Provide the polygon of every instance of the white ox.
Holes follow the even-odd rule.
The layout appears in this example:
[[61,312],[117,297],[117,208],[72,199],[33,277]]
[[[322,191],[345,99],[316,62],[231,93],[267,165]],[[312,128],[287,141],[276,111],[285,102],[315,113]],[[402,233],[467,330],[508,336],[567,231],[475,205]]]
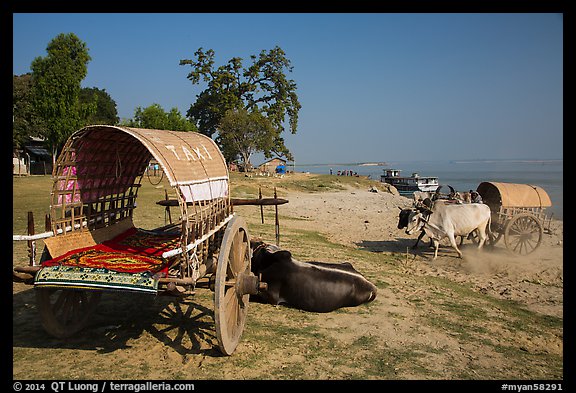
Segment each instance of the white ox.
[[408,218],[408,224],[406,228],[406,233],[411,235],[422,230],[432,239],[435,249],[434,258],[436,260],[440,241],[448,236],[451,245],[457,252],[460,258],[462,258],[462,253],[457,246],[455,239],[456,236],[466,236],[473,231],[477,231],[479,241],[477,249],[481,249],[485,242],[490,231],[491,212],[489,207],[484,204],[441,204],[435,206],[434,211],[430,210],[423,211],[413,211]]

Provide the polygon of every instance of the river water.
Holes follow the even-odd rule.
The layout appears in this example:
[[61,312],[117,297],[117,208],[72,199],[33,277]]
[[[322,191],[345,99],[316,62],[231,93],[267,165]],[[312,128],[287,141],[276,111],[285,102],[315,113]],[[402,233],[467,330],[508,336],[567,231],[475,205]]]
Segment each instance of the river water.
[[[450,185],[458,191],[464,191],[475,190],[480,183],[486,181],[504,182],[536,185],[541,187],[548,193],[553,205],[545,210],[548,214],[552,214],[555,219],[563,220],[563,160],[484,160],[482,161],[405,161],[387,162],[383,165],[347,164],[316,164],[288,166],[288,169],[298,172],[307,172],[319,174],[330,174],[330,170],[335,175],[340,171],[351,171],[363,176],[368,176],[375,180],[379,180],[385,168],[401,169],[401,176],[409,176],[416,171],[421,176],[435,176],[439,178],[439,183],[444,186]],[[443,187],[441,192],[448,192],[449,188]]]

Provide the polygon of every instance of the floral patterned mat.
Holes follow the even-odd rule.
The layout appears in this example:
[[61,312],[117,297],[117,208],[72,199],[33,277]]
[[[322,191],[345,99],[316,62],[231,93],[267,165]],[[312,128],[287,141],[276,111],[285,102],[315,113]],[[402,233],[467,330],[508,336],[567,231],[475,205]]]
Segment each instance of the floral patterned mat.
[[132,228],[110,240],[94,246],[73,250],[53,259],[43,262],[43,268],[36,274],[35,285],[42,286],[74,287],[83,288],[126,289],[144,291],[157,291],[157,278],[166,276],[168,265],[166,260],[161,257],[162,253],[178,246],[180,239],[179,234],[160,234],[136,228]]

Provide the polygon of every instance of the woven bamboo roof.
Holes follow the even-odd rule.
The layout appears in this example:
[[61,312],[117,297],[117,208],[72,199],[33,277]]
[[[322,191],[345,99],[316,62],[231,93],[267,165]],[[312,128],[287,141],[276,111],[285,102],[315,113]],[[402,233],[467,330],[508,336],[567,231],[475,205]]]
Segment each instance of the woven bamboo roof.
[[196,132],[189,132],[114,126],[98,125],[86,127],[76,133],[84,138],[88,133],[95,144],[99,141],[104,142],[107,150],[112,150],[116,147],[115,140],[121,142],[125,140],[126,133],[139,141],[158,162],[168,178],[171,186],[195,184],[213,180],[228,179],[228,172],[225,160],[217,145],[211,138]]
[[164,130],[146,129],[127,127],[99,126],[90,126],[97,130],[105,129],[121,131],[131,135],[143,144],[158,162],[167,176],[171,186],[195,184],[211,180],[228,179],[228,173],[225,160],[218,147],[211,138],[196,132],[188,132]]
[[[183,206],[196,202],[205,207],[210,203],[210,214],[216,214],[227,207],[229,198],[228,169],[224,158],[215,142],[210,138],[196,132],[157,130],[105,125],[91,125],[74,132],[67,140],[58,158],[53,172],[54,182],[51,197],[51,224],[53,232],[65,234],[84,230],[99,231],[123,222],[131,223],[132,216],[141,182],[150,164],[158,164],[172,187],[176,188],[179,204]],[[98,242],[87,238],[78,238],[75,243]],[[191,216],[197,213],[196,207],[185,214]],[[197,234],[201,234],[202,228],[195,228]]]
[[[155,159],[163,170],[172,187],[179,187],[186,201],[214,199],[228,195],[228,169],[224,158],[218,147],[212,139],[196,132],[188,132],[101,125],[86,126],[75,132],[70,138],[62,159],[61,168],[57,178],[59,183],[56,189],[63,190],[72,188],[65,179],[68,171],[73,171],[78,180],[76,188],[81,195],[81,200],[85,202],[95,201],[104,196],[123,192],[134,183],[135,179],[144,173],[151,159]],[[80,194],[73,197],[78,199]]]
[[548,207],[552,206],[552,202],[544,189],[538,186],[527,184],[522,184],[498,182],[481,182],[477,189],[478,192],[486,203],[492,203],[506,208],[513,207],[533,208]]

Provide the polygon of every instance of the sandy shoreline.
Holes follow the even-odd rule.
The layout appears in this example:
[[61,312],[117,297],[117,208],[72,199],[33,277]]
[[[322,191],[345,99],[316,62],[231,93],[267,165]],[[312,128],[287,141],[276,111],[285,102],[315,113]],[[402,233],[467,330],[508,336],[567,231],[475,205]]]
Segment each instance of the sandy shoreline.
[[432,261],[433,249],[427,246],[427,240],[415,250],[411,249],[417,236],[407,234],[397,228],[399,209],[412,206],[410,199],[383,191],[375,192],[359,189],[349,189],[344,191],[316,193],[315,194],[292,192],[287,195],[289,203],[281,207],[281,214],[299,219],[281,222],[281,226],[290,225],[320,232],[333,242],[377,253],[402,253],[407,255],[408,267],[414,274],[444,276],[459,282],[470,282],[478,291],[502,298],[519,301],[534,311],[561,317],[563,302],[563,221],[552,220],[549,231],[545,231],[541,246],[530,255],[521,257],[513,255],[506,249],[502,238],[493,249],[480,252],[467,240],[462,248],[465,257],[461,260],[445,240],[441,245],[437,260]]

